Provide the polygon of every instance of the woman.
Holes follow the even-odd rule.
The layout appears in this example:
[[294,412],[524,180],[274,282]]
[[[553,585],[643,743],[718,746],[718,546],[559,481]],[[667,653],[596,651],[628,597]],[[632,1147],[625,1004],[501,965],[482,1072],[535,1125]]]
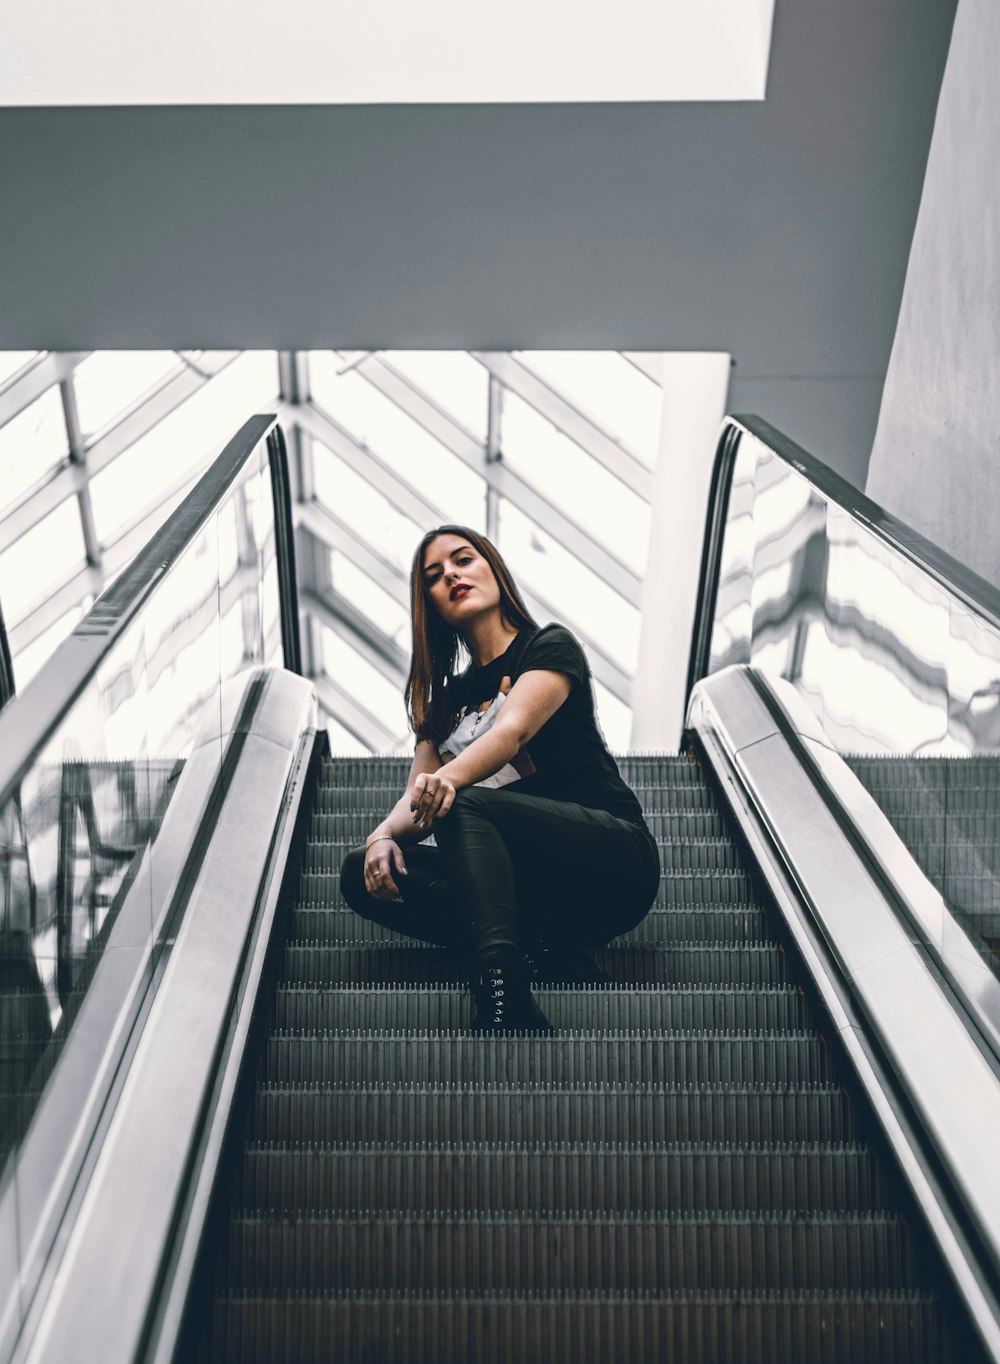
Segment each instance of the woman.
[[[476,1032],[553,1031],[530,992],[530,961],[542,978],[571,982],[607,980],[586,951],[635,926],[649,910],[659,882],[658,853],[634,794],[624,782],[596,724],[589,670],[582,648],[569,631],[558,625],[537,628],[499,554],[488,540],[464,526],[446,525],[426,533],[415,553],[411,576],[413,654],[405,696],[416,739],[416,751],[405,791],[391,812],[345,860],[340,881],[346,901],[360,914],[401,933],[458,949],[468,964]],[[461,644],[472,660],[462,672],[457,668]],[[432,832],[437,846],[416,846]]]

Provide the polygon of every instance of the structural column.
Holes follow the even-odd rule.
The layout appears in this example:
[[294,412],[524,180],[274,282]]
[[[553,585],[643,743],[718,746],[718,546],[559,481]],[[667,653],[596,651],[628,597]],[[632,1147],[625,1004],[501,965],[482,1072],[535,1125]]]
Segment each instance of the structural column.
[[657,466],[654,474],[648,559],[641,597],[642,620],[638,667],[633,689],[632,750],[677,750],[685,720],[685,690],[711,472],[721,420],[725,414],[731,364],[730,354],[721,352],[664,353],[663,359],[663,408]]

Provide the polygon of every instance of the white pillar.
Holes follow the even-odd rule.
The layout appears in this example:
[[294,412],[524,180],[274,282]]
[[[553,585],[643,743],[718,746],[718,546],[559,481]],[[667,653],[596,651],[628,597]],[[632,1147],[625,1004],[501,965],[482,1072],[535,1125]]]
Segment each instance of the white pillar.
[[641,600],[642,620],[637,674],[633,687],[632,750],[676,751],[683,731],[686,681],[711,471],[721,421],[725,413],[731,365],[728,352],[664,353],[663,360],[663,409],[657,465],[654,478],[648,559]]

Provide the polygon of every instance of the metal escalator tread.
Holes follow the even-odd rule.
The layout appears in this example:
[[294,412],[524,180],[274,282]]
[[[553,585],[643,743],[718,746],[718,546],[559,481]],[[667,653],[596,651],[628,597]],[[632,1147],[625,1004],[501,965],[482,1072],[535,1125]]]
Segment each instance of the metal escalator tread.
[[886,757],[848,756],[848,764],[878,804],[930,882],[938,890],[992,971],[1000,974],[1000,761],[994,756],[982,755],[961,757]]
[[895,1178],[866,1139],[865,1123],[759,898],[698,765],[685,755],[625,758],[622,772],[640,795],[664,855],[658,903],[641,926],[597,955],[615,983],[584,988],[539,981],[537,996],[558,1030],[554,1037],[472,1037],[458,963],[438,949],[391,935],[354,917],[339,898],[339,862],[397,795],[407,764],[399,759],[334,759],[323,767],[300,889],[239,1160],[228,1191],[230,1222],[212,1267],[213,1304],[200,1355],[214,1361],[268,1360],[604,1362],[627,1361],[939,1361],[959,1358],[933,1261],[900,1208]]
[[[637,927],[616,940],[622,946],[649,943],[691,943],[722,940],[752,942],[770,941],[772,933],[765,914],[755,905],[735,903],[730,905],[680,906],[669,910],[664,907],[654,908]],[[399,945],[401,937],[373,920],[362,919],[347,908],[337,909],[308,905],[297,907],[294,913],[295,936],[302,941],[321,943]]]

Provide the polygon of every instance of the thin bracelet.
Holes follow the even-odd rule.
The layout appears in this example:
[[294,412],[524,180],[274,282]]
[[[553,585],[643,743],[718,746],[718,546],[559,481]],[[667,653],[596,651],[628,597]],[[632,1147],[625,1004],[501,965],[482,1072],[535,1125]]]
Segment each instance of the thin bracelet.
[[395,841],[394,836],[389,835],[373,837],[369,842],[366,843],[366,852],[376,841]]

